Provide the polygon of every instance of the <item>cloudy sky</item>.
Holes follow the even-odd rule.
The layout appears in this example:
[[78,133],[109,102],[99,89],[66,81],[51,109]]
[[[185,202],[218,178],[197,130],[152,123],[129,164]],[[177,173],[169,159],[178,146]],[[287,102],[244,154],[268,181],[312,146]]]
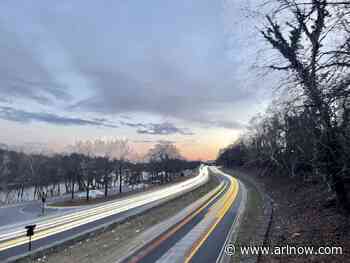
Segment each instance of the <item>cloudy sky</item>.
[[[159,140],[175,142],[185,156],[192,159],[210,159],[215,157],[219,149],[233,141],[244,128],[251,116],[263,109],[268,99],[264,87],[251,67],[254,62],[259,39],[252,24],[246,20],[243,4],[238,1],[187,0],[169,1],[162,0],[64,1],[49,1],[41,0],[25,1],[1,0],[0,7],[0,123],[2,128],[0,142],[15,145],[39,143],[58,150],[78,140],[115,137],[128,138],[140,154]],[[250,1],[241,1],[246,5]]]

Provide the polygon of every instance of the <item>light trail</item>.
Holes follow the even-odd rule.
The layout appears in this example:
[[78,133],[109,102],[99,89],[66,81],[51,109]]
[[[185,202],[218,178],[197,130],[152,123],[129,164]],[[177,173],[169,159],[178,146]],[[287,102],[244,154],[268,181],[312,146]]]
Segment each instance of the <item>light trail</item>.
[[[148,204],[165,199],[174,197],[190,191],[207,182],[209,178],[208,167],[201,165],[199,174],[195,177],[162,189],[156,190],[117,201],[112,201],[106,204],[75,212],[49,219],[45,219],[35,222],[37,225],[36,232],[32,239],[34,241],[40,239],[75,228],[85,224],[99,220],[120,213]],[[28,239],[25,234],[24,226],[20,226],[5,233],[0,234],[0,251],[28,243]]]

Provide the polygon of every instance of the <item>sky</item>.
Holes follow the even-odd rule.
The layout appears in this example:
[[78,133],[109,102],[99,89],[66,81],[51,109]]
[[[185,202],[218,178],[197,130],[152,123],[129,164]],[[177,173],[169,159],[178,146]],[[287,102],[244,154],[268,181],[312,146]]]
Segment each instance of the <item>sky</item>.
[[252,116],[266,107],[269,96],[265,88],[269,83],[261,82],[252,67],[256,59],[259,40],[253,24],[248,21],[244,9],[252,2],[246,1],[179,0],[175,1],[155,0],[140,1],[134,0],[92,1],[54,1],[36,0],[29,1],[1,0],[0,5],[0,121],[1,131],[0,142],[12,145],[43,145],[58,151],[79,140],[114,138],[128,139],[136,151],[143,155],[153,144],[166,141],[175,143],[187,159],[214,159],[219,149],[234,141],[244,129]]

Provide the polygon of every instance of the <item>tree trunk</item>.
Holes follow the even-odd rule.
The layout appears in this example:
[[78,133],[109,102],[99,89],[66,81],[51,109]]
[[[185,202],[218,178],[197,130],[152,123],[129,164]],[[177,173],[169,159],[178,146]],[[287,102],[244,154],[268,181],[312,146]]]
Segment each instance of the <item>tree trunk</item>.
[[65,182],[65,193],[69,193],[70,191],[69,181],[67,179]]
[[90,183],[89,185],[89,180],[87,180],[86,194],[86,200],[89,201],[89,189]]
[[345,190],[343,178],[339,176],[333,176],[334,180],[335,180],[334,185],[334,190],[336,194],[337,200],[339,207],[343,209],[348,212],[350,212],[350,207],[346,190]]
[[337,198],[337,202],[339,207],[349,212],[350,212],[350,207],[348,198],[346,190],[344,185],[343,174],[343,164],[342,155],[344,154],[342,151],[342,145],[340,141],[339,142],[339,137],[335,130],[329,125],[326,130],[325,143],[326,148],[325,149],[327,161],[327,172],[330,177],[331,182],[332,186]]
[[23,200],[24,188],[25,188],[24,184],[22,184],[21,193],[21,200]]
[[35,200],[36,199],[37,191],[37,185],[34,186],[33,199]]
[[108,183],[107,178],[105,178],[104,183],[105,188],[104,193],[104,197],[107,198],[108,194]]
[[122,193],[122,167],[120,164],[119,169],[119,193]]
[[76,182],[72,181],[71,186],[71,198],[73,201],[74,197],[74,193],[75,183]]

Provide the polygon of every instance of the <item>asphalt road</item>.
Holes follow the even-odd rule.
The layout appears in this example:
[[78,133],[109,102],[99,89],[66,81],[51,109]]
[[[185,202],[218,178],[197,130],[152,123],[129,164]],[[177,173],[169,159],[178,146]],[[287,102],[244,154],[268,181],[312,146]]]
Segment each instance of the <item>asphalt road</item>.
[[0,208],[0,226],[3,226],[7,224],[23,221],[33,219],[37,217],[39,204],[27,203],[29,204],[15,205],[17,206],[4,207]]
[[[242,192],[238,189],[235,196],[232,195],[233,184],[238,185],[237,180],[219,174],[219,179],[225,182],[224,190],[195,212],[195,216],[190,216],[184,219],[185,223],[181,222],[174,226],[165,233],[140,249],[124,261],[133,263],[140,262],[144,263],[165,262],[179,262],[179,261],[200,263],[209,262],[216,262],[219,257],[226,240],[228,234],[236,218],[238,210],[242,197]],[[190,239],[191,231],[208,216],[214,216],[210,212],[216,204],[224,209],[218,211],[218,218],[205,232],[199,239],[195,240],[194,244],[186,243],[186,238]],[[189,245],[190,249],[182,259],[176,256],[177,250],[169,251],[179,243],[178,247]],[[229,195],[231,198],[227,199]]]
[[[168,199],[192,190],[208,180],[208,171],[204,168],[198,176],[165,188],[146,193],[141,193],[122,200],[112,201],[101,205],[97,205],[91,208],[74,212],[59,216],[53,216],[50,218],[37,221],[36,233],[33,237],[32,250],[40,249],[51,246],[58,242],[61,242],[83,233],[97,227],[113,222],[117,222],[135,214],[142,212],[163,202]],[[1,262],[25,253],[28,247],[28,239],[25,235],[24,226],[19,225],[14,228],[1,229],[0,234],[0,262]]]
[[[36,219],[42,216],[41,205],[41,201],[37,200],[30,201],[26,201],[21,203],[0,207],[0,227],[7,225],[14,224]],[[45,215],[53,215],[57,214],[58,215],[65,211],[72,211],[75,209],[56,209],[47,207],[45,210]],[[70,193],[58,197],[48,198],[48,203],[60,201],[69,200],[70,198]],[[128,192],[132,190],[129,186],[123,184],[123,193]],[[114,193],[119,191],[119,186],[114,189],[116,190],[110,192],[110,194],[114,194]]]
[[216,260],[223,251],[222,251],[227,235],[229,232],[233,222],[236,217],[238,210],[239,203],[241,202],[242,194],[240,191],[235,202],[231,207],[227,213],[217,226],[215,227],[213,231],[199,248],[198,250],[188,262],[196,262],[200,263],[207,262],[216,262]]

